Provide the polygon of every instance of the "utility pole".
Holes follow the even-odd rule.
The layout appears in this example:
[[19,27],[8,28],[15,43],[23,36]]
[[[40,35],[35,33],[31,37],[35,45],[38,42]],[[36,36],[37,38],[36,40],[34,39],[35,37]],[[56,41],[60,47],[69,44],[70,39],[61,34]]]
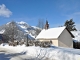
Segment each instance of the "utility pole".
[[28,33],[27,36],[27,46],[29,46],[28,41]]

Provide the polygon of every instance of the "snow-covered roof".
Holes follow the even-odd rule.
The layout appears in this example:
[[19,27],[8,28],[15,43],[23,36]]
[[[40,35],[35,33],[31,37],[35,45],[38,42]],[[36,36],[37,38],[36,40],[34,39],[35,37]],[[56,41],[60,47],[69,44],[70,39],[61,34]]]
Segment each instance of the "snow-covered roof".
[[[36,38],[37,39],[54,39],[58,38],[61,33],[62,33],[65,28],[66,30],[66,27],[64,25],[63,27],[59,27],[47,29],[48,30],[45,29],[44,28]],[[69,33],[70,33],[70,32],[69,31]]]

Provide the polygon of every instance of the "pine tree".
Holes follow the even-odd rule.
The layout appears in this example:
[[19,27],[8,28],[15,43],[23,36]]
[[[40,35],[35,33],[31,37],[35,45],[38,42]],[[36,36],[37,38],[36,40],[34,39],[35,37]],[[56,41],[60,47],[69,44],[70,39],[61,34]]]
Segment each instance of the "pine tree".
[[69,29],[67,30],[73,31],[77,31],[77,29],[75,27],[75,21],[74,23],[73,19],[69,19],[71,20],[66,20],[65,24],[63,25],[65,26]]

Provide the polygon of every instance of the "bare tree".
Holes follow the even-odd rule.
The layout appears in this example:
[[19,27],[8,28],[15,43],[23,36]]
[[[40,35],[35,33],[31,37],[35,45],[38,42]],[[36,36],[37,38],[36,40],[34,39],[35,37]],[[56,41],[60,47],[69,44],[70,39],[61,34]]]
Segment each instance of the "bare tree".
[[14,21],[10,22],[5,28],[5,30],[4,34],[10,37],[8,38],[12,41],[14,41],[14,40],[18,33],[17,29],[18,29],[15,22]]
[[38,22],[37,27],[42,28],[43,30],[44,26],[44,19],[39,19]]
[[38,35],[41,31],[42,30],[36,29],[36,35]]
[[[41,28],[42,30],[44,27],[44,19],[38,19],[38,22],[37,27]],[[36,35],[37,35],[42,31],[40,29],[36,29]]]

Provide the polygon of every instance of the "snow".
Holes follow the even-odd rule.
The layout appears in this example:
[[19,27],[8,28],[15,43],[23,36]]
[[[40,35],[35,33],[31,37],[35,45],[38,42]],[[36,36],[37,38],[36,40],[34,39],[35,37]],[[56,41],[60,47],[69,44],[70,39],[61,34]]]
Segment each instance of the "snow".
[[2,30],[1,29],[0,34],[2,34],[6,31],[4,30]]
[[34,26],[32,26],[33,28],[43,30],[41,28]]
[[9,22],[5,25],[8,25],[12,22]]
[[10,44],[6,43],[2,43],[1,46],[8,46]]
[[53,28],[47,29],[43,29],[40,33],[36,38],[36,39],[43,38],[47,38],[45,39],[52,38],[58,38],[59,36],[66,27],[64,26],[62,27]]
[[53,46],[49,48],[44,48],[32,46],[26,47],[25,45],[19,46],[21,45],[15,46],[16,47],[6,45],[4,46],[0,45],[0,59],[3,60],[80,60],[80,50],[76,49],[68,48],[57,47]]
[[30,34],[28,34],[29,39],[32,40],[36,40],[34,39],[35,37]]
[[80,43],[80,31],[71,31],[72,33],[75,37],[74,39],[73,37],[74,41],[79,41]]
[[26,22],[22,21],[20,22],[15,22],[18,24],[18,28],[19,26],[22,30],[23,31],[26,33],[28,33],[32,38],[33,36],[33,40],[35,38],[36,34],[36,29],[40,30],[42,29],[38,29],[40,28],[34,26],[34,27],[27,24]]
[[30,32],[29,36],[30,34],[30,37],[34,38],[33,39],[34,41],[35,37],[36,36],[33,36]]
[[20,26],[21,28],[26,29],[26,27],[21,25]]
[[28,30],[25,30],[25,32],[28,32]]
[[20,22],[16,22],[19,24],[26,24],[26,22],[22,21]]
[[23,21],[20,22],[15,22],[19,25],[18,26],[25,30],[30,27],[32,27],[25,22]]

